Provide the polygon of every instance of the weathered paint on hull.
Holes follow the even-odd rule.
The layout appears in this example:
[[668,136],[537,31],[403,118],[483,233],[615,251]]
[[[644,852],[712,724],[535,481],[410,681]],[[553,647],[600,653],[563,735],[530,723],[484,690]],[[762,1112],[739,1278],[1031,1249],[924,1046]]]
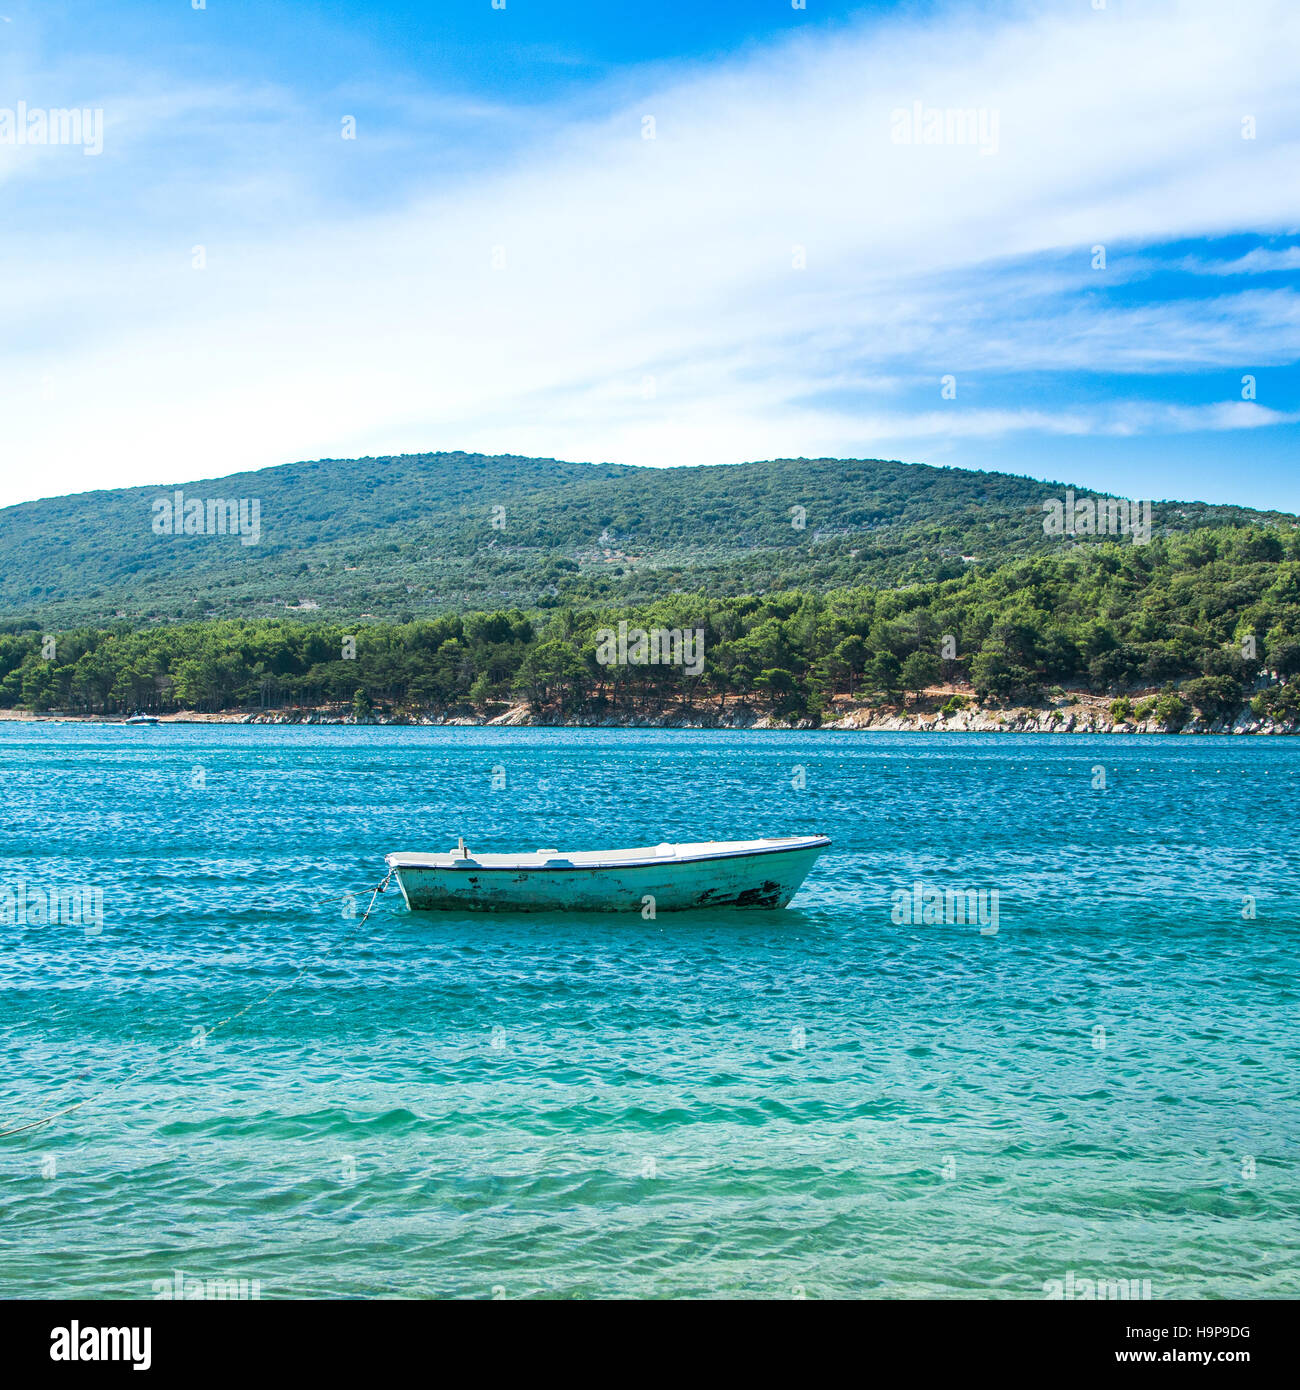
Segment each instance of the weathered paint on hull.
[[411,910],[642,912],[646,897],[653,897],[656,912],[725,907],[783,908],[794,896],[822,849],[814,848],[692,862],[618,867],[555,869],[509,869],[402,867],[394,870],[401,890]]

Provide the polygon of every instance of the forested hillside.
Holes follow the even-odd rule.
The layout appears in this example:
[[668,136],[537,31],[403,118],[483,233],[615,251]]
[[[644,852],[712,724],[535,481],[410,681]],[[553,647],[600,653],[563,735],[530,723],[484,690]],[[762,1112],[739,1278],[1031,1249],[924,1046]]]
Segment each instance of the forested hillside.
[[[684,592],[736,597],[790,589],[818,593],[864,585],[885,587],[957,579],[971,570],[1038,553],[1060,555],[1064,542],[1043,535],[1043,502],[1064,495],[1065,485],[999,474],[875,460],[781,460],[732,466],[653,469],[452,453],[300,463],[183,485],[184,498],[258,501],[257,543],[229,534],[156,534],[154,503],[173,496],[172,485],[94,492],[0,509],[0,625],[10,631],[129,620],[152,623],[223,617],[357,623],[367,618],[409,621],[450,613],[516,608],[529,611],[651,602]],[[1295,525],[1293,516],[1195,503],[1156,502],[1154,534],[1169,536],[1205,526]]]
[[[1212,717],[1251,698],[1257,713],[1293,720],[1300,711],[1300,534],[1294,528],[1222,527],[1157,538],[1145,546],[1109,542],[970,568],[954,578],[899,588],[860,585],[729,598],[698,589],[645,604],[572,604],[548,613],[517,608],[442,616],[403,623],[225,619],[175,625],[130,625],[0,635],[0,705],[78,711],[267,708],[295,702],[350,701],[357,712],[469,709],[522,698],[554,710],[657,709],[701,699],[754,701],[784,718],[817,720],[837,691],[891,702],[941,681],[969,682],[983,700],[1033,697],[1059,684],[1111,693],[1121,699],[1143,690],[1172,722],[1192,707]],[[703,629],[703,664],[694,676],[680,665],[601,664],[598,632],[624,620],[648,628]]]

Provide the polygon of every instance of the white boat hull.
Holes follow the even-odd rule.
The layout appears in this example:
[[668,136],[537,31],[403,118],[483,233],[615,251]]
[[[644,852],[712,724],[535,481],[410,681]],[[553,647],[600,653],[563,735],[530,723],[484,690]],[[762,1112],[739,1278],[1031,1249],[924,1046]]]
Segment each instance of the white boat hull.
[[727,907],[782,908],[789,903],[829,840],[824,837],[801,837],[797,839],[659,846],[652,849],[564,854],[549,850],[530,856],[393,854],[386,857],[411,910],[626,912],[673,911]]

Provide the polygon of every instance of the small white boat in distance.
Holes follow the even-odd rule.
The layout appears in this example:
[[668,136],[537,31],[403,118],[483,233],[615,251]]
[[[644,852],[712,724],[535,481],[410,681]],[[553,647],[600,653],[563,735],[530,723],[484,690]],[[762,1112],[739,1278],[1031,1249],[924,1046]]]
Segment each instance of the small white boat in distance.
[[652,903],[655,911],[740,907],[779,908],[787,905],[830,840],[826,835],[731,841],[715,841],[613,850],[564,852],[547,848],[524,854],[474,854],[460,841],[457,849],[444,853],[396,852],[385,857],[411,910],[641,912]]
[[158,716],[139,712],[136,712],[122,722],[128,725],[156,725],[160,722]]

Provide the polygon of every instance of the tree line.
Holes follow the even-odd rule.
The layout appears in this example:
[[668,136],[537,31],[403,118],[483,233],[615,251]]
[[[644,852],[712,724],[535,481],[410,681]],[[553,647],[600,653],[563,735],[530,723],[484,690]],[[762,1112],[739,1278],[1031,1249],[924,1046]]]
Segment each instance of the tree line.
[[[792,720],[818,720],[836,694],[893,703],[940,683],[968,684],[982,701],[1034,700],[1058,688],[1088,689],[1124,700],[1142,691],[1162,692],[1212,716],[1244,702],[1294,718],[1300,668],[1300,537],[1293,529],[1207,528],[1158,538],[1147,545],[1093,544],[900,588],[853,586],[822,593],[791,589],[739,597],[677,592],[650,603],[464,613],[406,622],[341,623],[327,619],[224,619],[145,626],[127,623],[48,634],[12,625],[0,635],[0,707],[92,713],[273,708],[298,704],[350,703],[357,712],[471,709],[519,699],[561,713],[745,702]],[[695,666],[610,661],[606,634],[624,622],[637,629],[702,632],[703,662]]]

